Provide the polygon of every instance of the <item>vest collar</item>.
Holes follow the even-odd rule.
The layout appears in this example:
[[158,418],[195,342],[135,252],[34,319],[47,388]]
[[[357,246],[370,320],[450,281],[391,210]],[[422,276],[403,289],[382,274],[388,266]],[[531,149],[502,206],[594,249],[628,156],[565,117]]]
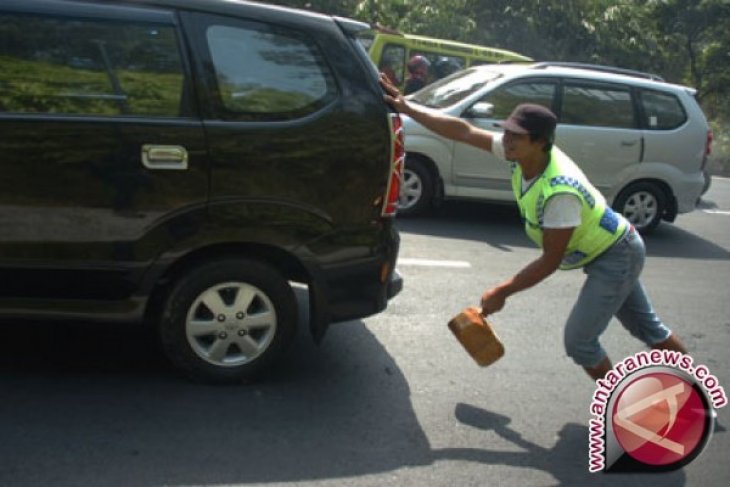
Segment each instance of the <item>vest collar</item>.
[[538,174],[523,191],[522,184],[522,179],[524,179],[524,174],[520,165],[520,199],[524,197],[536,184],[541,178],[544,178],[549,169],[554,163],[555,158],[553,150],[551,148],[549,159],[547,164],[541,173]]

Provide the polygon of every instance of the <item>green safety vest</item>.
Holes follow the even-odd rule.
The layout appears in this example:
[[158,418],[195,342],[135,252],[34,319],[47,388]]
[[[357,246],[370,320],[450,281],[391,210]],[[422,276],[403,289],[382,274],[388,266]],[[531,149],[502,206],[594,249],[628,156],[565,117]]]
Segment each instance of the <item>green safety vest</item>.
[[622,236],[628,227],[628,222],[608,206],[604,197],[591,185],[586,177],[573,161],[558,149],[552,149],[550,156],[550,161],[542,174],[522,194],[522,170],[518,164],[513,164],[512,187],[518,204],[528,237],[542,249],[543,235],[543,220],[545,204],[553,195],[566,193],[575,195],[581,200],[581,223],[574,231],[566,249],[560,269],[571,269],[584,266],[604,252]]

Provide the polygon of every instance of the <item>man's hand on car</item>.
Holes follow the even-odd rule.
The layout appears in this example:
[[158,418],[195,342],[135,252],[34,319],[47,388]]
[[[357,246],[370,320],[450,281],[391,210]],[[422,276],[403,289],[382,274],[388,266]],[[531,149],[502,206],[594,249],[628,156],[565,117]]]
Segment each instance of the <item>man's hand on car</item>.
[[392,84],[392,83],[384,73],[380,73],[379,80],[381,85],[386,93],[384,96],[385,101],[390,104],[393,108],[402,113],[407,110],[408,106],[406,100],[397,87]]

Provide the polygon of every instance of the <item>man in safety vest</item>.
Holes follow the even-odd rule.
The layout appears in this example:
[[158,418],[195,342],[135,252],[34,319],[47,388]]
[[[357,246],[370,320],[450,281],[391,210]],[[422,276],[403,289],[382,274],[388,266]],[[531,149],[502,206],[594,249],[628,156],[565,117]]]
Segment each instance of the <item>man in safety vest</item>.
[[612,368],[611,362],[598,340],[612,317],[616,316],[630,333],[651,347],[687,353],[684,345],[657,317],[639,280],[645,257],[644,243],[639,235],[623,216],[614,212],[573,161],[553,144],[557,120],[554,114],[542,105],[520,104],[502,124],[503,134],[480,129],[462,120],[409,103],[394,86],[381,76],[381,83],[386,92],[385,100],[397,110],[439,135],[489,151],[499,158],[513,163],[512,187],[524,222],[526,234],[543,250],[541,256],[526,266],[513,277],[484,292],[481,298],[482,311],[486,315],[502,309],[508,297],[540,282],[558,269],[583,268],[587,278],[566,323],[564,339],[567,354],[594,379],[603,378]]

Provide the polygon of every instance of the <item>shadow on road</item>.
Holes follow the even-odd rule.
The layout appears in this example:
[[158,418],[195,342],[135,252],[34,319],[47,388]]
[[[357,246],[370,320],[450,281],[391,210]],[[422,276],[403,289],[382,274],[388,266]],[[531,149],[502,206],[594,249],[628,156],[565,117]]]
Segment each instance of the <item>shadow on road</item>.
[[683,486],[686,481],[686,474],[681,470],[668,473],[647,475],[592,474],[588,471],[588,427],[573,423],[566,424],[558,434],[559,438],[556,444],[551,448],[546,448],[524,439],[521,434],[508,426],[511,421],[509,417],[465,404],[461,403],[456,406],[455,413],[457,420],[464,424],[486,431],[492,431],[523,450],[518,452],[508,451],[494,451],[483,449],[444,449],[433,452],[437,458],[457,459],[478,462],[536,469],[550,473],[562,486],[595,485],[650,486]]
[[[510,418],[464,404],[456,405],[456,420],[476,428],[493,432],[522,449],[519,453],[467,448],[432,449],[414,411],[407,381],[394,360],[361,321],[336,325],[321,348],[315,346],[303,330],[286,358],[261,382],[243,386],[222,387],[193,384],[182,378],[166,363],[152,333],[141,327],[73,323],[29,322],[0,324],[0,485],[27,486],[131,486],[237,484],[327,480],[383,473],[411,466],[430,466],[445,459],[538,469],[549,473],[562,485],[600,485],[610,477],[587,473],[587,427],[566,423],[555,446],[548,449],[530,442],[509,427]],[[620,476],[623,485],[684,485],[683,471],[657,476]]]
[[644,237],[648,255],[652,257],[675,257],[691,259],[714,260],[730,260],[730,252],[719,246],[697,235],[687,231],[675,225],[663,223],[651,234]]
[[455,238],[482,242],[501,250],[509,251],[511,247],[533,247],[532,243],[524,234],[520,220],[520,215],[516,205],[508,204],[495,204],[467,201],[446,201],[438,208],[425,215],[416,217],[397,217],[396,224],[400,232],[406,233],[447,238]]
[[284,482],[359,476],[431,462],[430,447],[412,409],[408,384],[392,358],[361,322],[340,323],[319,349],[303,331],[287,356],[259,383],[229,387],[196,385],[183,379],[161,358],[162,352],[151,333],[139,327],[39,322],[0,325],[0,485],[109,486],[197,485]]
[[[463,239],[483,242],[495,248],[508,251],[510,247],[534,247],[533,243],[526,237],[522,229],[519,212],[516,206],[466,201],[448,201],[428,215],[420,217],[397,219],[397,226],[402,233]],[[671,223],[664,222],[651,234],[644,237],[648,255],[654,257],[675,257],[691,259],[726,260],[730,259],[730,252],[718,245]]]

